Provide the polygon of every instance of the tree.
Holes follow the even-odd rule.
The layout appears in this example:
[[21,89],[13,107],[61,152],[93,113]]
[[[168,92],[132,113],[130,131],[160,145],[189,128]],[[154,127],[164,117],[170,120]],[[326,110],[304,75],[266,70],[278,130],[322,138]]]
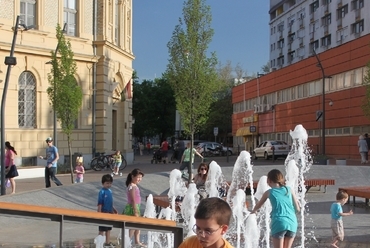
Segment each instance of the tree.
[[[207,119],[210,106],[215,100],[215,93],[220,87],[216,71],[217,59],[215,52],[210,53],[210,57],[207,57],[207,50],[213,36],[214,32],[210,26],[212,18],[210,7],[205,4],[205,0],[188,0],[184,2],[183,11],[183,19],[179,18],[179,23],[174,30],[171,39],[167,45],[169,50],[169,62],[167,66],[166,76],[175,94],[176,106],[181,115],[185,131],[191,136],[191,150],[193,147],[194,133],[204,124]],[[189,172],[192,172],[192,166],[190,162]],[[189,176],[189,182],[192,178],[192,173]],[[192,151],[190,159],[192,162]]]
[[266,64],[261,67],[262,73],[266,74],[270,72],[270,64],[268,61]]
[[133,115],[135,122],[133,130],[135,137],[139,137],[152,136],[160,134],[162,140],[165,138],[174,134],[174,129],[176,106],[174,94],[170,86],[165,78],[159,78],[161,79],[149,80],[144,80],[142,83],[138,83],[138,80],[134,80]]
[[67,137],[68,144],[71,175],[72,184],[74,180],[72,158],[71,137],[73,129],[75,128],[75,123],[78,117],[79,110],[82,104],[82,90],[76,82],[75,76],[77,68],[70,42],[66,40],[59,24],[58,23],[56,30],[56,35],[58,42],[58,48],[56,54],[53,50],[51,53],[52,59],[52,67],[51,71],[48,75],[48,80],[50,85],[47,89],[47,93],[51,104],[56,112],[57,120],[61,123],[62,131]]
[[364,84],[366,89],[365,96],[363,100],[362,107],[362,109],[366,117],[370,119],[370,62],[368,62],[367,66],[367,70],[363,80],[363,84]]

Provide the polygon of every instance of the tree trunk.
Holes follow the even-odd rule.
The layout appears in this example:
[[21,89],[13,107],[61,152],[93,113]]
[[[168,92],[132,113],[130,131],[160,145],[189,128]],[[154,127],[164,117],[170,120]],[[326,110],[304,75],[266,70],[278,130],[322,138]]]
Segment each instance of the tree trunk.
[[67,137],[68,141],[69,158],[70,167],[71,175],[71,182],[73,185],[74,181],[74,174],[73,161],[72,163],[73,159],[72,157],[71,142],[69,134]]

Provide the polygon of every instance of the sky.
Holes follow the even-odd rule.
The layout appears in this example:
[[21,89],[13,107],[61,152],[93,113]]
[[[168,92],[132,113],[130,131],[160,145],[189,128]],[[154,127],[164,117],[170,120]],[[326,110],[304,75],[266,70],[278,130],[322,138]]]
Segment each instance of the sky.
[[[238,63],[249,76],[254,73],[261,72],[261,67],[269,61],[269,0],[206,0],[206,4],[211,7],[212,17],[212,22],[211,26],[214,30],[214,35],[211,43],[210,43],[208,52],[216,52],[219,62],[225,65],[229,60],[234,68]],[[160,77],[165,72],[168,62],[169,55],[167,45],[170,40],[175,27],[179,22],[179,18],[182,18],[182,11],[184,0],[133,0],[133,51],[135,58],[133,62],[133,67],[137,72],[140,82],[145,79],[151,80]]]

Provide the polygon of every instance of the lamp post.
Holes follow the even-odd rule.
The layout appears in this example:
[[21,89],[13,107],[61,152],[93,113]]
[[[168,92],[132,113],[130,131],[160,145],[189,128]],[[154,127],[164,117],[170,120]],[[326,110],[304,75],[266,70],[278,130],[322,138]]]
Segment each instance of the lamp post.
[[[320,67],[322,74],[322,141],[321,154],[324,155],[325,155],[325,116],[326,118],[325,109],[325,78],[327,78],[327,76],[325,76],[325,72],[321,62],[319,58],[316,53],[315,49],[313,49],[313,52],[318,62],[317,67]],[[328,78],[330,78],[329,76]]]
[[5,57],[5,61],[4,62],[6,66],[7,64],[7,70],[5,80],[2,97],[1,104],[1,114],[0,112],[1,118],[1,195],[5,195],[6,193],[5,176],[5,146],[4,148],[5,140],[5,126],[4,122],[5,112],[5,106],[7,94],[7,91],[9,83],[10,74],[12,66],[14,66],[17,64],[16,57],[14,57],[14,52],[17,34],[19,28],[23,28],[24,32],[25,31],[31,28],[23,24],[19,24],[20,18],[19,14],[16,19],[16,21],[15,26],[11,29],[13,29],[13,38],[10,51],[10,56]]
[[257,105],[259,109],[260,105],[260,96],[259,92],[260,94],[259,89],[259,79],[260,77],[266,75],[262,73],[257,73]]

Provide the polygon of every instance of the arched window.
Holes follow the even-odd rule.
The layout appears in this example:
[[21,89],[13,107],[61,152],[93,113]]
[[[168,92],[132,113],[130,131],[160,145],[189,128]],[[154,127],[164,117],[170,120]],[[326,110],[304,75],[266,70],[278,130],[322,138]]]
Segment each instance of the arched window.
[[35,78],[31,72],[25,71],[21,73],[18,82],[19,87],[18,92],[18,123],[19,127],[25,127],[29,128],[30,127],[34,128],[36,125],[36,82]]

